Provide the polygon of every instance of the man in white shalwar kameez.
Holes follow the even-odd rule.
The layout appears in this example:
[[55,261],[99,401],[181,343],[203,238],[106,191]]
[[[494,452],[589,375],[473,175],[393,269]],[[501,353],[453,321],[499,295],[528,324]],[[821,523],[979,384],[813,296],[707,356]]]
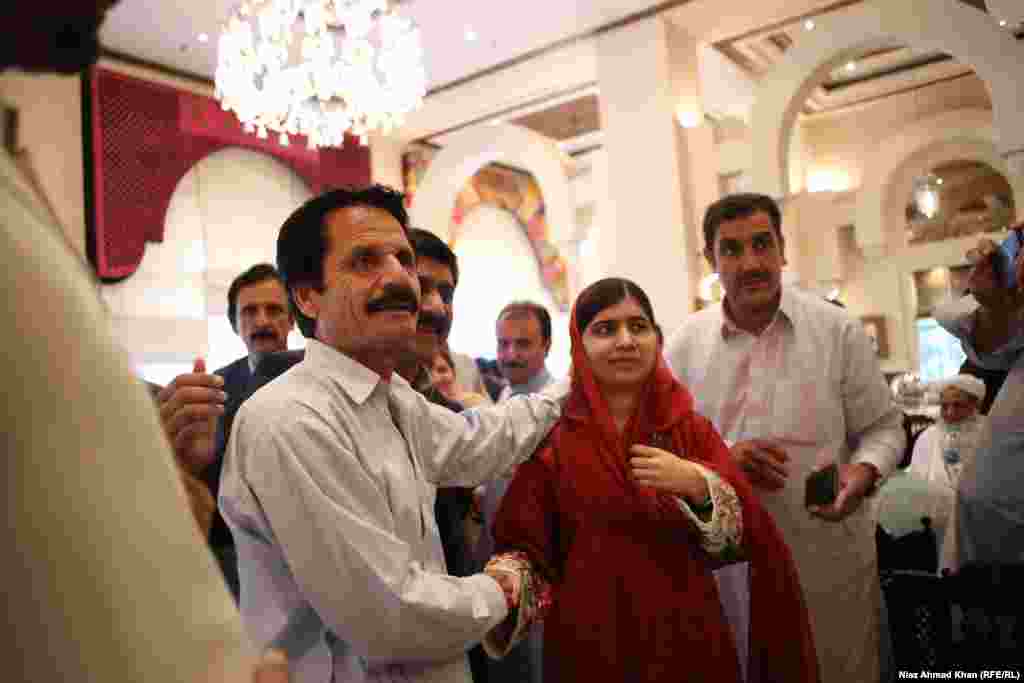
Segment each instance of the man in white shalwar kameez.
[[436,486],[472,486],[495,477],[529,457],[561,413],[557,400],[544,396],[517,397],[501,405],[459,415],[428,402],[394,371],[397,360],[408,350],[416,329],[419,293],[414,255],[407,239],[407,220],[401,193],[377,186],[363,190],[333,190],[304,204],[283,224],[278,241],[278,264],[294,303],[300,328],[309,339],[304,360],[261,389],[243,404],[233,425],[220,492],[220,506],[238,545],[242,616],[257,645],[284,644],[296,683],[384,681],[469,682],[465,651],[505,619],[516,602],[512,590],[507,596],[499,575],[448,576],[434,515]]
[[[692,390],[699,411],[715,424],[781,529],[794,554],[808,606],[824,683],[875,681],[879,679],[880,593],[874,536],[876,520],[863,499],[897,466],[905,443],[899,410],[895,408],[869,339],[858,324],[840,308],[811,295],[781,285],[781,270],[785,262],[780,212],[772,198],[760,195],[733,195],[711,206],[704,217],[705,254],[720,276],[726,300],[689,317],[667,345],[666,358],[676,374]],[[718,572],[723,604],[736,628],[740,651],[756,646],[747,642],[747,564]],[[810,511],[805,506],[805,480],[810,473],[830,461],[839,464],[840,490],[834,505]]]
[[[987,391],[981,379],[967,375],[958,375],[944,382],[940,394],[941,413],[939,421],[922,432],[915,443],[908,475],[929,483],[935,495],[929,498],[927,508],[917,510],[920,516],[930,517],[938,539],[938,570],[957,571],[956,521],[957,491],[962,470],[973,465],[976,448],[987,427],[987,418],[978,411]],[[949,434],[955,435],[956,443],[950,443]]]

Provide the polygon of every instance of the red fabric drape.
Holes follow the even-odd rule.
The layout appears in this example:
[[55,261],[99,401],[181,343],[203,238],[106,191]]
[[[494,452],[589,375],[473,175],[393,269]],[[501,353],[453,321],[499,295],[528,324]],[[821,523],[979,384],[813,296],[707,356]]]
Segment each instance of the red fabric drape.
[[672,496],[635,485],[628,474],[629,447],[634,444],[669,443],[672,451],[710,468],[732,485],[742,502],[744,551],[751,564],[750,681],[816,683],[819,679],[810,626],[793,560],[775,525],[732,460],[725,445],[709,421],[694,412],[692,397],[660,359],[622,436],[617,431],[582,346],[574,311],[571,324],[573,369],[572,388],[563,417],[533,459],[521,465],[498,511],[494,532],[498,550],[524,550],[553,586],[554,605],[544,624],[545,677],[556,681],[715,682],[740,681],[740,671],[733,637],[724,616],[712,572],[715,563],[700,547],[695,529]]

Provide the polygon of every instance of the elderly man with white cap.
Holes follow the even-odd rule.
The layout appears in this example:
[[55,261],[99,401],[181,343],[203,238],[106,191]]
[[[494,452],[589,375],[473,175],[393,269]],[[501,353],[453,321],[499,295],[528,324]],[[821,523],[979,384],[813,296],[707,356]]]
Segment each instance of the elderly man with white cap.
[[909,470],[911,476],[927,481],[936,493],[926,514],[932,518],[933,526],[939,534],[939,569],[956,570],[956,501],[958,484],[964,468],[973,466],[975,451],[983,431],[987,426],[986,418],[979,413],[979,407],[984,400],[986,388],[982,380],[967,374],[959,374],[941,383],[939,398],[941,409],[939,421],[925,430],[916,441]]

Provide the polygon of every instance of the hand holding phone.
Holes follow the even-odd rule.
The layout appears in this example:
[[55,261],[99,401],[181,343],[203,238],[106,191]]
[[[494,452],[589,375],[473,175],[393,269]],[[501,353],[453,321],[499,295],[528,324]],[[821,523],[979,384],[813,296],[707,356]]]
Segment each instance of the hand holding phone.
[[805,507],[822,507],[832,505],[838,496],[839,486],[839,473],[837,464],[833,463],[812,473],[806,478],[805,501]]

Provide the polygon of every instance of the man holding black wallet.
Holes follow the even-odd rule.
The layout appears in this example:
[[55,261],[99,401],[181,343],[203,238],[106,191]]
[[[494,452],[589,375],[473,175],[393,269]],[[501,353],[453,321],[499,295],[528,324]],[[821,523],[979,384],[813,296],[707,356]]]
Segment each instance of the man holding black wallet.
[[[780,209],[770,197],[752,194],[730,195],[710,206],[704,218],[705,255],[720,277],[726,300],[690,317],[667,344],[666,358],[677,375],[692,391],[699,411],[715,424],[791,546],[809,609],[823,682],[878,681],[881,598],[874,541],[875,521],[863,501],[898,464],[905,444],[901,415],[894,404],[867,335],[844,310],[818,298],[781,285],[785,260]],[[749,614],[747,565],[739,565],[718,572],[722,603],[737,629],[737,643],[742,651],[749,648],[745,627]]]

